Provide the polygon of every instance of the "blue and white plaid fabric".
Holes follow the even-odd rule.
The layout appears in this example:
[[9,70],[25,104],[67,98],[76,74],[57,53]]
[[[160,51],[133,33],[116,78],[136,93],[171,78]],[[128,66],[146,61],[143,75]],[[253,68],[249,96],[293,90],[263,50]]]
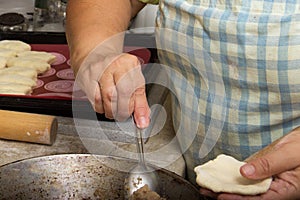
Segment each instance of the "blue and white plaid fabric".
[[[223,0],[160,0],[157,22],[157,45],[160,50],[159,55],[162,63],[172,68],[169,73],[174,87],[173,120],[181,145],[187,145],[186,140],[194,127],[194,119],[198,120],[196,137],[185,153],[185,157],[188,168],[188,175],[191,181],[196,179],[192,168],[211,159],[222,153],[229,154],[241,160],[246,158],[278,138],[300,125],[300,4],[297,0],[289,0],[285,1],[277,0],[269,1],[251,0]],[[193,91],[187,89],[189,84],[193,88]]]

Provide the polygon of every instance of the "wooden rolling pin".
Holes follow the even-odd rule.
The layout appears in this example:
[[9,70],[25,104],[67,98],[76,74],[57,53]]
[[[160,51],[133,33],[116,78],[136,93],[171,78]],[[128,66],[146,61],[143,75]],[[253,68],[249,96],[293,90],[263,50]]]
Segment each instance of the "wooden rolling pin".
[[11,111],[0,110],[0,138],[3,139],[19,141],[51,145],[53,144],[56,138],[57,132],[57,125],[58,127],[57,119],[53,116],[37,114],[28,113]]

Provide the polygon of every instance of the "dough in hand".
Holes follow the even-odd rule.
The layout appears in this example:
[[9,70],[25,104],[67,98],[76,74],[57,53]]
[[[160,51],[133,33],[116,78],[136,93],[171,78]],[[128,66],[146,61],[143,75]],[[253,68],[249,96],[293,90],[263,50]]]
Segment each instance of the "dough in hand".
[[23,51],[25,52],[21,52],[16,55],[19,57],[24,58],[28,60],[30,59],[35,60],[42,60],[50,64],[54,62],[56,58],[56,56],[50,53],[42,51]]
[[31,50],[31,46],[28,44],[19,40],[1,40],[0,43],[0,48],[10,49],[11,50],[15,50],[17,52],[25,51],[29,51]]
[[259,194],[264,193],[268,190],[270,186],[272,181],[272,177],[262,180],[251,180],[244,177],[240,174],[240,167],[245,164],[245,162],[241,162],[232,157],[222,154],[217,157],[217,158],[202,165],[195,167],[194,170],[197,175],[196,181],[199,186],[209,189],[216,193],[222,192],[239,194],[246,195],[255,195]]

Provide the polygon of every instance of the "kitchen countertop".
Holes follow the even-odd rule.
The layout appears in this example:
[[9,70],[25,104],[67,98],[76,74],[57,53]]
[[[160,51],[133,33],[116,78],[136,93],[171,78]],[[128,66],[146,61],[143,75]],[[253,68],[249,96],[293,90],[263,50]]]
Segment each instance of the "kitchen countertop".
[[[136,159],[136,147],[135,142],[127,139],[124,136],[120,131],[113,128],[115,126],[114,122],[107,122],[107,126],[106,128],[110,136],[109,138],[110,142],[105,141],[100,141],[90,136],[89,132],[93,131],[91,127],[86,128],[87,133],[87,137],[77,133],[76,127],[72,118],[62,117],[57,117],[59,126],[58,127],[58,134],[55,143],[51,146],[21,142],[4,140],[0,140],[0,166],[3,165],[20,160],[34,157],[61,154],[81,154],[90,153],[90,145],[94,143],[97,147],[101,146],[100,151],[96,151],[97,154],[125,157]],[[174,137],[174,132],[172,124],[172,119],[168,117],[164,126],[159,133],[149,138],[145,144],[145,152],[154,152],[157,150],[161,150],[162,147],[166,147],[158,154],[161,156],[157,156],[146,155],[147,162],[174,172],[179,175],[184,176],[185,168],[184,160],[181,155],[177,142],[171,144],[170,142]],[[170,100],[169,95],[164,104],[164,108],[170,117]],[[129,153],[124,156],[124,152],[133,152],[133,154]],[[89,148],[85,147],[87,143]]]

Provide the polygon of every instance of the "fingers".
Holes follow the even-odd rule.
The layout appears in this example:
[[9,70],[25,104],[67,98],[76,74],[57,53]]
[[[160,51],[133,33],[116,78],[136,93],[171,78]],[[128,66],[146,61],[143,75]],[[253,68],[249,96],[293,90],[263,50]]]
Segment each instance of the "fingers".
[[146,128],[150,123],[150,110],[146,97],[145,91],[145,87],[141,87],[136,90],[134,96],[135,98],[134,103],[135,101],[134,110],[134,115],[135,121],[138,127],[141,128]]
[[300,159],[299,155],[300,149],[300,144],[299,146],[300,138],[299,129],[296,129],[289,134],[284,137],[280,140],[273,146],[268,150],[268,153],[265,153],[261,156],[256,156],[256,158],[248,162],[248,163],[241,167],[240,171],[242,175],[248,178],[253,179],[261,179],[273,176],[286,171],[293,169],[298,166],[300,166]]
[[[260,195],[248,196],[226,193],[222,193],[217,196],[217,199],[228,200],[267,200],[274,199],[278,200],[295,199],[299,199],[300,192],[300,188],[297,185],[290,182],[291,177],[287,174],[283,176],[288,176],[290,177],[283,178],[279,177],[274,179],[274,180],[271,185],[269,190],[267,192]],[[298,183],[299,181],[299,177],[296,182]]]
[[143,75],[141,71],[141,67],[138,59],[134,56],[127,54],[122,54],[110,63],[102,75],[99,80],[99,84],[100,98],[96,98],[95,101],[97,104],[96,109],[103,112],[107,118],[114,119],[121,121],[125,120],[129,117],[134,113],[135,120],[139,128],[144,128],[148,126],[150,122],[149,115],[150,117],[150,109],[147,101],[145,89],[145,80]]
[[215,199],[217,199],[218,195],[218,194],[213,192],[210,190],[204,188],[200,188],[200,194],[205,196],[208,197]]
[[145,84],[143,80],[142,83],[137,83],[139,79],[141,79],[142,74],[140,72],[139,63],[131,63],[136,67],[125,72],[121,71],[115,74],[116,88],[118,94],[117,103],[117,112],[116,119],[122,121],[128,118],[133,113],[134,109],[134,103],[135,99],[134,97],[134,93],[137,87],[136,85],[139,84]]
[[104,110],[102,102],[102,97],[100,91],[100,86],[98,87],[96,87],[95,95],[94,106],[95,111],[102,114],[103,112],[104,114]]
[[136,67],[121,76],[116,75],[117,82],[118,104],[118,118],[122,120],[126,119],[134,113],[135,122],[139,128],[145,128],[149,125],[150,121],[150,109],[147,101],[145,89],[145,81],[138,61],[136,61]]
[[[220,200],[262,200],[264,199],[260,196],[244,196],[236,194],[225,193],[221,193],[223,194],[218,195],[217,199]],[[265,200],[267,200],[266,198]]]
[[107,72],[103,73],[102,77],[99,82],[99,86],[101,94],[102,100],[102,102],[98,102],[103,105],[103,113],[105,113],[105,117],[109,118],[110,119],[114,119],[115,114],[116,116],[117,104],[117,94],[113,76],[108,70]]
[[[284,137],[276,141],[270,145],[266,148],[259,152],[248,160],[248,164],[243,165],[240,170],[242,175],[248,178],[253,179],[262,179],[267,177],[274,176],[270,187],[268,191],[260,195],[249,196],[245,195],[233,194],[225,193],[221,193],[217,195],[217,199],[240,200],[265,200],[274,199],[278,200],[291,199],[299,199],[300,195],[300,159],[298,153],[300,150],[299,144],[300,140],[300,128],[297,128]],[[213,197],[211,193],[204,190],[200,193]]]

